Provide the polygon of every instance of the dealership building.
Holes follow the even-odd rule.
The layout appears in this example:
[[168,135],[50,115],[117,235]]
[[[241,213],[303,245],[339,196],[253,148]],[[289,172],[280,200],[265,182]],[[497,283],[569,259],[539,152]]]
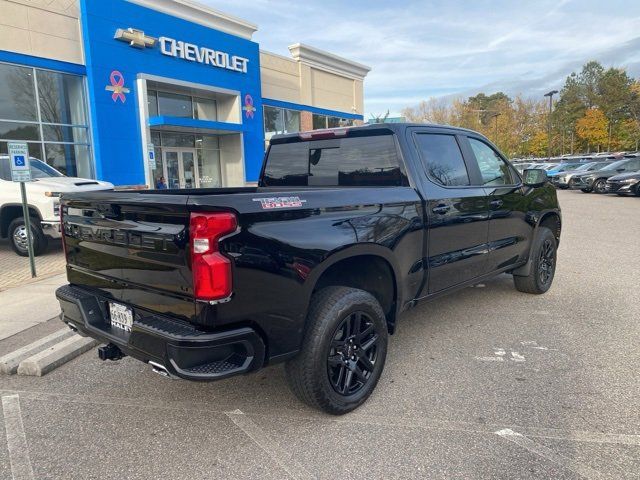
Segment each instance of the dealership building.
[[354,124],[363,120],[363,82],[369,67],[301,43],[289,45],[289,57],[263,51],[252,39],[256,25],[188,0],[0,0],[0,154],[7,153],[7,141],[27,141],[31,157],[42,159],[66,175],[96,178],[127,186],[155,185],[162,176],[170,188],[237,186],[257,181],[268,139],[274,134]]

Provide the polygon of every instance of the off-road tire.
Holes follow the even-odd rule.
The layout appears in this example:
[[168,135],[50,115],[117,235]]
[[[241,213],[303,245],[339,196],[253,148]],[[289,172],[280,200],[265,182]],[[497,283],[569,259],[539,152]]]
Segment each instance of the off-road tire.
[[[548,291],[553,281],[557,260],[557,242],[555,237],[550,229],[545,227],[539,227],[536,235],[531,253],[531,268],[528,276],[513,276],[515,288],[521,292],[533,294],[542,294]],[[547,281],[543,280],[545,277],[541,271],[543,261],[548,264],[548,259],[544,259],[548,248],[551,248],[553,263],[547,268],[550,268],[549,275]]]
[[[22,244],[17,238],[26,233],[25,223],[23,217],[17,217],[9,224],[8,231],[9,241],[14,252],[21,256],[28,256],[28,250],[25,237],[24,236]],[[46,251],[48,240],[44,234],[38,220],[32,217],[31,216],[30,222],[34,256],[38,256]]]
[[[291,389],[300,400],[310,406],[334,415],[340,415],[350,412],[365,402],[375,388],[383,369],[387,351],[388,329],[384,313],[378,301],[369,293],[359,289],[344,287],[326,287],[313,295],[308,313],[306,328],[301,350],[297,356],[287,362],[285,368],[287,380]],[[366,324],[373,328],[376,335],[375,352],[376,357],[366,381],[355,381],[363,384],[352,394],[339,394],[330,377],[332,369],[341,368],[341,365],[329,367],[330,358],[335,361],[337,351],[334,347],[338,334],[338,329],[357,314],[366,319]],[[358,368],[360,360],[355,363]],[[361,349],[357,354],[363,354]]]

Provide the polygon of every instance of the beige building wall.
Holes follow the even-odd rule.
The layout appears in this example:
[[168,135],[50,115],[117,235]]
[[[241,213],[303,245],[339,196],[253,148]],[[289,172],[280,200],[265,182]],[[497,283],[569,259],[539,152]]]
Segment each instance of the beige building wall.
[[364,111],[363,90],[363,80],[369,70],[368,67],[308,46],[297,44],[289,47],[293,58],[289,58],[263,51],[260,52],[262,92],[264,98],[296,103],[326,109],[362,115]]
[[260,51],[260,69],[263,97],[296,103],[302,103],[301,94],[301,87],[299,65],[294,60],[266,52]]
[[81,40],[79,17],[79,6],[77,0],[0,0],[0,44],[3,50],[40,57],[80,64],[84,63]]

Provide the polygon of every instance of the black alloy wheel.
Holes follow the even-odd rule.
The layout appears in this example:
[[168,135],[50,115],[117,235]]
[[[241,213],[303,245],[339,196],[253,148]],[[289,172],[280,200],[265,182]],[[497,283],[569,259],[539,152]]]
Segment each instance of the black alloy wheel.
[[384,367],[388,343],[388,322],[379,301],[370,293],[353,287],[330,286],[321,289],[312,295],[308,313],[306,330],[299,353],[286,362],[285,371],[289,386],[299,399],[310,406],[334,415],[341,415],[352,411],[366,401],[376,387]]
[[374,323],[368,315],[361,311],[357,311],[344,318],[334,333],[330,346],[327,361],[329,380],[334,390],[340,395],[349,396],[358,392],[364,387],[372,376],[377,358],[377,348],[380,337],[376,330]]
[[531,250],[530,265],[525,271],[526,275],[514,273],[514,284],[517,290],[525,293],[536,294],[543,294],[549,290],[554,279],[557,262],[557,239],[549,228],[541,226],[539,227]]
[[554,242],[549,239],[545,239],[540,250],[538,265],[538,271],[539,279],[542,285],[548,285],[552,279],[555,272],[555,252],[556,248]]

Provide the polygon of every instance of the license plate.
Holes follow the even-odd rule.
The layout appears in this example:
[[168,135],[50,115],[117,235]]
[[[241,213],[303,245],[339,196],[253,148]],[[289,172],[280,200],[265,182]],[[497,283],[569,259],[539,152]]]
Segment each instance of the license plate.
[[125,331],[130,332],[132,327],[133,321],[133,314],[132,309],[124,305],[115,303],[109,302],[110,320],[111,326],[121,329]]

